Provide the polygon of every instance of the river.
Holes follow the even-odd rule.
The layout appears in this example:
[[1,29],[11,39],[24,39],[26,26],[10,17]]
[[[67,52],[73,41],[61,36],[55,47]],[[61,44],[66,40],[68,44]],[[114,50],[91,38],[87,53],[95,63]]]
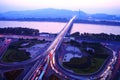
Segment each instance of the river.
[[[41,22],[27,21],[0,21],[0,28],[9,27],[25,27],[30,28],[39,29],[40,32],[45,32],[54,33],[58,33],[66,24],[67,23],[55,22]],[[118,35],[119,34],[120,36],[120,26],[116,26],[104,25],[88,24],[83,24],[81,23],[77,24],[79,23],[74,23],[73,28],[71,31],[71,33],[76,32],[76,31],[82,33],[86,32],[87,33],[105,33],[110,34],[110,33]]]

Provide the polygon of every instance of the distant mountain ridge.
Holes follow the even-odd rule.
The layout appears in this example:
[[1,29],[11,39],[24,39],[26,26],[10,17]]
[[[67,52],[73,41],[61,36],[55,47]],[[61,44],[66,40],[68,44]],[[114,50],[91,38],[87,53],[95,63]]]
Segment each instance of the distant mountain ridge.
[[19,11],[11,11],[3,13],[0,13],[0,20],[9,19],[21,19],[32,18],[36,19],[35,18],[37,19],[42,18],[62,18],[69,19],[74,15],[78,15],[78,17],[76,18],[85,20],[92,19],[107,20],[120,20],[120,16],[113,15],[103,14],[88,14],[82,11],[75,11],[60,9],[56,9],[48,8],[46,9],[41,9],[33,10]]
[[[1,13],[0,16],[1,14],[0,19],[1,17],[8,18],[69,18],[74,15],[78,14],[78,11],[73,11],[61,9],[55,9],[49,8],[47,9],[43,9],[33,10],[19,11],[10,11],[5,13]],[[85,13],[81,11],[80,12],[82,16],[85,15],[86,17],[86,13]]]

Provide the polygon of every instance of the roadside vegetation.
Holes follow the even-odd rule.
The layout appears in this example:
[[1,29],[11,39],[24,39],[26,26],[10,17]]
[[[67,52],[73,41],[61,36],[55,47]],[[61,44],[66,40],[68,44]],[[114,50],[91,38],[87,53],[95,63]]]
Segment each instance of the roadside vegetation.
[[[93,43],[88,42],[84,42],[80,43],[72,40],[71,42],[67,43],[68,44],[72,44],[70,45],[78,47],[81,51],[83,53],[87,55],[83,56],[82,57],[82,58],[75,57],[71,58],[72,59],[68,62],[63,62],[62,66],[63,64],[63,68],[64,67],[73,71],[78,74],[89,74],[97,72],[102,66],[102,65],[106,65],[105,64],[106,59],[108,59],[110,55],[111,53],[112,55],[112,51],[107,48],[101,44],[100,43],[96,43],[92,42]],[[89,48],[89,50],[86,49]]]
[[[98,71],[103,64],[105,60],[106,59],[97,58],[93,58],[91,63],[92,64],[88,63],[88,66],[84,64],[79,65],[79,63],[78,63],[74,61],[67,62],[63,62],[63,66],[66,68],[71,70],[78,74],[90,74],[95,72]],[[81,62],[81,59],[79,59],[80,64],[82,61],[85,62],[82,60]],[[77,66],[77,67],[73,65],[76,64]],[[72,58],[73,60],[77,58]],[[69,63],[70,63],[70,64],[69,65]],[[86,64],[87,64],[87,63],[86,62]],[[71,66],[70,67],[70,65],[71,65]],[[81,66],[82,66],[82,67],[81,68]]]
[[77,38],[77,39],[88,40],[98,40],[111,41],[120,41],[120,35],[110,34],[102,33],[98,34],[92,33],[81,33],[81,34],[78,32],[74,32],[76,33],[71,34],[71,36]]
[[10,28],[0,28],[0,34],[8,34],[21,35],[39,35],[39,30],[35,29],[27,28],[18,27],[16,28],[12,28],[8,27]]
[[[30,59],[30,53],[25,51],[26,50],[21,50],[18,48],[28,48],[34,45],[42,43],[43,43],[47,42],[44,40],[30,39],[19,39],[18,41],[11,43],[11,44],[5,54],[2,59],[2,61],[7,62],[19,62],[24,61],[28,59]],[[28,45],[22,46],[21,45],[25,43],[28,43]]]
[[59,77],[54,74],[52,74],[50,75],[48,80],[61,80]]
[[0,73],[0,80],[2,80],[2,75]]
[[[6,78],[6,80],[16,80],[16,78],[25,70],[23,69],[16,69],[18,70],[9,71],[4,73],[4,75]],[[3,80],[3,79],[2,78],[2,80]]]

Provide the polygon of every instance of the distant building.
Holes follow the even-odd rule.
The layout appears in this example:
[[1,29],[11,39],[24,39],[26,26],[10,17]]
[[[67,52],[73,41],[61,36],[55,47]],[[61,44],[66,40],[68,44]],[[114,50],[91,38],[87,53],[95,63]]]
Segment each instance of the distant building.
[[92,51],[93,54],[95,51],[93,48],[88,47],[87,46],[86,51]]
[[65,37],[64,40],[64,42],[70,42],[71,40],[75,40],[75,38],[73,37]]
[[49,37],[51,35],[48,33],[40,33],[39,36],[44,37]]
[[48,37],[53,38],[54,36],[54,39],[57,35],[58,34],[48,33],[40,33],[39,36],[42,37]]

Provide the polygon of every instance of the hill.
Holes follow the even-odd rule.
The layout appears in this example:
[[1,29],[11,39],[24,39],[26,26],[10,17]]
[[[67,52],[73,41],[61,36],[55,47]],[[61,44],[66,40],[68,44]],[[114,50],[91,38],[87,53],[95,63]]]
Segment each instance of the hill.
[[65,21],[69,19],[74,15],[78,15],[77,18],[77,19],[84,20],[97,20],[95,19],[100,20],[120,20],[120,16],[114,15],[110,15],[102,13],[92,14],[88,14],[82,11],[76,11],[61,9],[56,9],[49,8],[45,9],[40,9],[34,10],[18,11],[11,11],[3,13],[0,13],[1,17],[0,15],[0,20],[31,20],[35,21],[33,20],[37,21],[35,20],[40,21],[40,20],[43,21],[48,21],[46,20],[51,21]]
[[[74,11],[61,9],[55,9],[50,8],[46,9],[42,9],[34,10],[18,11],[13,11],[2,13],[0,15],[1,15],[0,18],[14,19],[19,18],[70,18],[74,15],[78,14],[78,11]],[[86,17],[87,14],[81,11],[80,12],[80,16],[82,17]]]

